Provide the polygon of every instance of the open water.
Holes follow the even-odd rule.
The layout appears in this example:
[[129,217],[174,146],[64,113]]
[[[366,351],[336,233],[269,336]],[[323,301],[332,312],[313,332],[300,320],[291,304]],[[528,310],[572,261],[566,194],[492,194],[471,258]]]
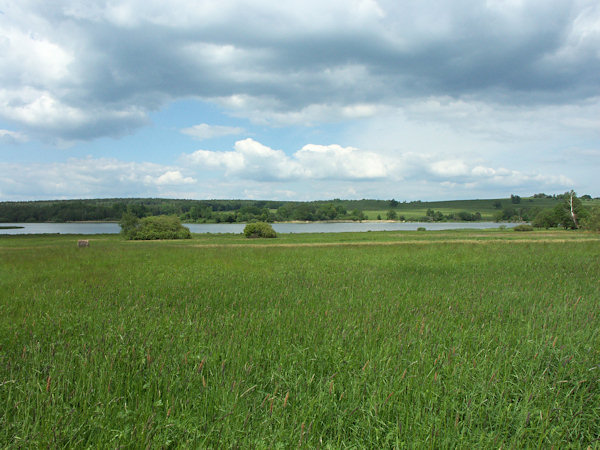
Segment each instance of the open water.
[[[432,230],[475,229],[498,228],[501,224],[494,222],[441,222],[437,223],[399,222],[337,222],[333,223],[277,223],[272,225],[277,233],[330,233],[349,232],[384,231],[415,230],[420,227]],[[104,234],[116,234],[120,232],[119,224],[103,222],[93,223],[2,223],[0,226],[17,226],[23,228],[7,229],[0,229],[0,235],[5,234],[15,235],[22,234],[79,234],[83,235]],[[238,234],[243,232],[245,224],[184,224],[193,233],[233,233]],[[508,227],[517,226],[516,222],[504,225]]]

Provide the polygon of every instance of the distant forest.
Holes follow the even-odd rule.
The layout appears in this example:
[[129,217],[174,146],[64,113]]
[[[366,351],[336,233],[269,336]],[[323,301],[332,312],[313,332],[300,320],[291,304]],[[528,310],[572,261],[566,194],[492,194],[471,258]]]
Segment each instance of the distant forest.
[[[542,209],[553,206],[562,199],[562,195],[535,194],[534,196],[522,199],[517,195],[502,199],[444,201],[436,202],[423,202],[419,201],[401,202],[394,200],[337,200],[303,202],[255,200],[193,200],[150,198],[131,198],[63,200],[16,202],[0,202],[0,223],[21,222],[119,221],[124,212],[128,211],[139,217],[173,215],[188,223],[234,223],[256,221],[276,222],[281,221],[372,220],[466,221],[489,220],[530,220]],[[580,199],[592,201],[590,195],[584,195]]]
[[225,222],[245,222],[253,220],[260,220],[269,222],[294,220],[305,221],[330,220],[361,220],[365,218],[361,211],[367,208],[389,208],[389,202],[373,200],[345,201],[340,200],[307,202],[267,201],[255,200],[187,200],[152,198],[140,198],[120,199],[111,199],[63,200],[53,201],[9,202],[0,202],[0,222],[57,222],[80,221],[118,221],[124,212],[128,211],[140,217],[163,215],[175,215],[185,222],[210,222],[214,223]]

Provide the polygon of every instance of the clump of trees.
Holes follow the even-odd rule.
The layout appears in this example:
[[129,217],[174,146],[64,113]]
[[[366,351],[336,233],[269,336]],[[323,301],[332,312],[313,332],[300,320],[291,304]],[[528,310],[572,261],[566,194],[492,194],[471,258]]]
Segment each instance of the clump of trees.
[[559,196],[563,200],[551,209],[545,209],[539,212],[532,221],[532,226],[546,229],[559,226],[565,229],[576,229],[581,228],[593,230],[596,222],[593,210],[591,214],[573,190]]
[[518,222],[523,221],[530,221],[534,219],[540,210],[535,208],[513,207],[506,207],[496,213],[494,216],[495,221],[499,222],[500,221]]
[[189,229],[183,226],[177,216],[151,216],[140,219],[134,214],[130,212],[125,212],[120,220],[121,234],[130,240],[149,240],[172,239],[191,239],[191,233]]
[[582,220],[582,228],[592,231],[600,231],[600,207],[596,207],[590,211],[587,217]]
[[481,221],[481,213],[479,212],[471,213],[466,211],[462,211],[455,213],[450,213],[445,215],[440,211],[435,211],[430,208],[426,210],[426,215],[419,220],[425,222],[434,222],[457,221]]
[[563,201],[554,207],[554,212],[557,222],[566,229],[575,229],[579,228],[579,221],[587,217],[588,213],[587,209],[584,208],[582,202],[576,195],[574,191],[569,191],[571,192],[565,193]]
[[275,238],[277,237],[276,233],[270,224],[263,222],[254,222],[246,225],[244,229],[244,234],[246,238]]
[[532,225],[537,228],[543,228],[547,229],[552,228],[558,226],[558,221],[555,214],[553,209],[546,209],[539,212],[532,221]]

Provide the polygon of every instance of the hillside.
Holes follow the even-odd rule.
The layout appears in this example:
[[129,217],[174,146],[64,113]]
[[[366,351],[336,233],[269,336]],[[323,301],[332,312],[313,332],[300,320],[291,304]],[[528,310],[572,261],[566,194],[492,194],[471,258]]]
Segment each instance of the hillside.
[[[176,215],[182,220],[188,222],[244,222],[254,220],[277,221],[358,220],[384,220],[390,217],[395,220],[417,221],[422,220],[450,221],[479,220],[530,220],[538,211],[553,207],[562,200],[562,196],[548,196],[543,193],[532,197],[512,196],[508,198],[442,201],[421,201],[401,202],[394,200],[344,200],[338,199],[304,202],[257,200],[200,200],[145,198],[84,199],[72,200],[52,200],[21,202],[0,202],[0,223],[27,222],[108,221],[117,221],[127,209],[140,217],[152,215]],[[589,196],[581,196],[585,206],[600,205],[600,199],[593,199]]]

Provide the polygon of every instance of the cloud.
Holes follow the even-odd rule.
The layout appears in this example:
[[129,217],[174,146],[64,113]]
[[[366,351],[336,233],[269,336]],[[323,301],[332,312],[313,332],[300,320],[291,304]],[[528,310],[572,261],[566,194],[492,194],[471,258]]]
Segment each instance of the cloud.
[[194,184],[197,181],[191,177],[184,177],[179,170],[168,170],[158,177],[154,177],[147,174],[144,178],[144,182],[147,184],[154,184],[158,186],[169,185]]
[[316,179],[332,179],[363,180],[382,179],[392,175],[395,164],[392,159],[386,159],[375,153],[351,147],[342,147],[338,145],[311,145],[305,146],[297,152],[293,156],[304,169],[307,178]]
[[351,147],[308,144],[289,156],[281,150],[275,150],[251,139],[246,139],[235,143],[233,151],[199,150],[181,157],[182,164],[204,171],[222,171],[226,178],[259,182],[288,182],[317,181],[329,184],[339,181],[365,184],[372,183],[378,184],[380,190],[377,197],[385,197],[387,183],[411,183],[427,181],[445,186],[461,186],[468,188],[502,187],[507,188],[545,186],[562,189],[573,185],[573,181],[566,176],[514,170],[498,167],[494,168],[463,159],[442,159],[436,154],[399,153],[386,155]]
[[27,142],[28,138],[25,134],[18,132],[8,130],[0,129],[0,142],[9,143],[18,143]]
[[203,140],[230,135],[238,135],[245,132],[244,128],[238,127],[221,126],[215,125],[209,125],[204,123],[190,127],[182,129],[181,132],[198,140]]
[[[448,160],[444,161],[438,161],[430,164],[429,168],[432,173],[438,176],[443,177],[463,177],[469,173],[469,170],[465,162],[458,160]],[[482,172],[478,170],[474,173],[480,174]]]
[[175,193],[179,196],[185,193],[191,194],[186,190],[198,180],[183,174],[182,169],[150,163],[141,163],[122,161],[110,158],[89,158],[72,158],[64,162],[28,164],[10,163],[0,163],[0,190],[7,199],[39,199],[41,193],[48,198],[76,198],[168,196]]
[[0,115],[13,122],[17,123],[34,135],[46,141],[62,144],[106,136],[119,136],[130,132],[143,124],[147,123],[146,113],[134,106],[125,106],[121,109],[114,109],[90,106],[85,108],[71,106],[57,98],[50,91],[42,91],[31,88],[25,88],[21,90],[0,89]]
[[237,141],[232,151],[201,150],[181,156],[178,166],[124,161],[112,158],[71,158],[63,162],[27,164],[0,162],[0,190],[3,200],[26,200],[46,198],[159,197],[184,198],[251,198],[297,200],[325,199],[339,197],[352,198],[453,199],[468,195],[475,190],[484,197],[506,196],[509,192],[530,193],[545,191],[562,192],[573,187],[573,181],[565,175],[503,168],[460,159],[445,160],[434,154],[405,153],[393,155],[385,155],[351,147],[308,144],[290,155],[271,148],[251,139]]
[[345,148],[338,145],[307,145],[295,153],[291,157],[281,150],[275,150],[249,138],[235,143],[233,151],[223,152],[200,150],[182,157],[183,161],[205,169],[223,169],[226,176],[234,176],[239,178],[265,181],[304,180],[362,180],[381,179],[389,176],[391,167],[377,154],[350,147]]
[[249,118],[266,117],[269,123],[310,123],[311,111],[331,120],[370,117],[386,107],[439,96],[480,101],[492,105],[578,104],[596,96],[600,89],[600,7],[594,0],[543,2],[537,1],[509,2],[469,0],[443,3],[360,0],[327,2],[308,0],[301,4],[226,0],[216,3],[178,0],[170,2],[129,0],[87,3],[71,0],[58,3],[27,0],[6,3],[0,16],[0,117],[22,128],[25,133],[57,141],[87,140],[103,136],[120,136],[148,123],[148,114],[177,99],[192,98],[224,104],[235,113]]

